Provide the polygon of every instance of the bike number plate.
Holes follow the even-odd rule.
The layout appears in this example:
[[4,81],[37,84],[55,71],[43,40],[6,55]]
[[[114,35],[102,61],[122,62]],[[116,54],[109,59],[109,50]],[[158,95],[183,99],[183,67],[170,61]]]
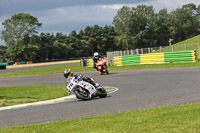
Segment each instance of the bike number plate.
[[69,85],[67,87],[68,92],[71,93],[72,90],[75,84],[71,83],[69,83]]

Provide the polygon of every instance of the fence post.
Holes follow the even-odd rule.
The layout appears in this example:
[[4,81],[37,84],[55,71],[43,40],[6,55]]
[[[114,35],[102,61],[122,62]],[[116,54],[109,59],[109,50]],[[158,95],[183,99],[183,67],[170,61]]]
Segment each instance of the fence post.
[[107,58],[107,64],[109,64],[109,52],[106,52]]
[[162,46],[160,46],[160,54],[162,51]]
[[150,51],[153,51],[153,48],[150,48]]
[[141,48],[141,54],[143,54],[143,48]]
[[117,56],[119,56],[119,51],[116,51]]
[[138,54],[138,49],[136,49],[136,54]]
[[112,54],[113,56],[112,52],[107,52],[107,55],[108,65],[111,65],[112,63]]
[[200,41],[198,46],[199,48],[199,57],[197,58],[200,58]]
[[174,45],[171,45],[172,49],[172,52],[174,52]]
[[195,58],[196,62],[198,62],[197,52],[198,51],[194,50]]
[[186,52],[187,50],[187,44],[184,44],[184,48]]
[[149,46],[148,51],[148,53],[152,53],[151,52],[150,50],[151,50]]

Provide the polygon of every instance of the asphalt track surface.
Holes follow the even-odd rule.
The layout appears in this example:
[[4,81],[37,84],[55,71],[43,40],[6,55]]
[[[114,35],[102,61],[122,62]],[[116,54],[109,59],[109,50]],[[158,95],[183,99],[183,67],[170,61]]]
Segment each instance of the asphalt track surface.
[[[95,116],[107,114],[118,113],[131,110],[135,110],[144,109],[152,107],[177,105],[191,103],[200,102],[200,68],[173,68],[171,69],[140,70],[120,71],[116,71],[110,72],[110,75],[100,75],[96,72],[87,72],[81,73],[85,76],[92,77],[103,86],[111,86],[116,87],[119,89],[116,93],[109,94],[107,98],[97,99],[92,100],[88,101],[75,101],[58,103],[54,104],[30,107],[19,109],[8,110],[0,111],[0,127],[15,126],[49,122],[51,121],[66,120]],[[17,86],[40,85],[64,85],[65,80],[62,74],[51,74],[49,75],[36,76],[18,77],[14,77],[0,78],[0,86]]]

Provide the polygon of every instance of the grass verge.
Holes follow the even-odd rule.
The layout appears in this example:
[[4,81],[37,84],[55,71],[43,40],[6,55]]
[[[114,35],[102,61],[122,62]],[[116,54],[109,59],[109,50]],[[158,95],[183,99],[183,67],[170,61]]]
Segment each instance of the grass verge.
[[65,86],[23,86],[21,87],[0,87],[0,107],[14,105],[18,104],[35,102],[39,101],[52,99],[61,97],[69,95],[68,94],[68,93]]
[[0,133],[8,133],[12,132],[19,133],[25,132],[32,133],[54,133],[54,132],[58,133],[62,132],[79,133],[109,133],[142,133],[149,132],[158,133],[167,132],[172,133],[170,132],[193,133],[200,133],[200,114],[199,116],[200,108],[200,103],[195,104],[181,105],[180,106],[164,107],[151,108],[144,110],[131,111],[117,114],[109,114],[107,115],[94,117],[63,121],[51,122],[42,124],[23,126],[3,128],[0,128]]
[[[123,66],[109,66],[108,69],[110,71],[127,70],[131,70],[148,69],[159,69],[172,68],[176,68],[193,67],[200,67],[200,62],[197,62],[193,63],[177,63],[159,64],[145,65],[141,65]],[[8,77],[23,76],[40,75],[48,74],[59,73],[63,73],[64,69],[66,69],[66,65],[61,67],[46,68],[30,70],[22,71],[7,73],[0,74],[0,77]],[[97,70],[93,68],[83,67],[79,66],[81,65],[71,65],[73,66],[68,66],[67,68],[71,69],[72,72],[91,71],[95,71]]]

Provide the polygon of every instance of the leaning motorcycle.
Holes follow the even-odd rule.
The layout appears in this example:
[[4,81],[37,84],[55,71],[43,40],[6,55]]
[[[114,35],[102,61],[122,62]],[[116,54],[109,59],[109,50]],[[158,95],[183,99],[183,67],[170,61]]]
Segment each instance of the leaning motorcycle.
[[96,88],[90,83],[83,80],[77,79],[74,77],[72,79],[71,77],[69,84],[67,86],[67,92],[68,90],[69,94],[74,93],[78,99],[87,100],[89,100],[95,97],[98,97],[103,98],[107,96],[107,93],[105,89],[98,84],[98,88]]
[[104,58],[100,58],[97,62],[97,64],[96,62],[97,68],[98,70],[100,75],[106,74],[107,75],[108,75],[108,71],[106,63],[106,60]]

